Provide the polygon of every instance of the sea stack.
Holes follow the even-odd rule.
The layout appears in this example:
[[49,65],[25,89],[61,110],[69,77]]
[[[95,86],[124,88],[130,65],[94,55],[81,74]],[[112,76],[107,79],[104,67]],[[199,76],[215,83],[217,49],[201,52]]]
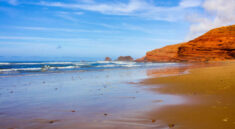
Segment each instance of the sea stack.
[[106,56],[105,61],[111,61],[113,60],[109,57],[107,57]]
[[118,61],[134,61],[134,59],[130,56],[119,56],[117,60]]

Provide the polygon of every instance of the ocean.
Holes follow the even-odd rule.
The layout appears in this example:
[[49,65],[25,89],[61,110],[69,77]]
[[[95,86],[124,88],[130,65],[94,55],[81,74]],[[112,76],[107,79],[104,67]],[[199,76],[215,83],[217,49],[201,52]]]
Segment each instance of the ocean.
[[90,61],[84,62],[86,61],[81,61],[75,62],[77,61],[71,62],[57,62],[33,61],[23,61],[19,62],[0,62],[0,76],[3,75],[15,75],[24,74],[43,73],[57,72],[76,71],[80,72],[89,71],[99,70],[114,69],[121,69],[140,68],[156,68],[172,66],[176,66],[178,64],[176,63],[143,63],[133,62],[113,61]]

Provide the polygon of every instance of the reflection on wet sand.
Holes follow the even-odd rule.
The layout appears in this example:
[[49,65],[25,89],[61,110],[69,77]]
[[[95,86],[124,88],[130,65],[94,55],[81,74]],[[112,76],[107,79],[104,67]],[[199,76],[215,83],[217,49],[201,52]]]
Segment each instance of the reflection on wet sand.
[[215,62],[211,63],[211,62],[206,63],[200,62],[202,63],[198,62],[200,63],[182,63],[182,65],[172,67],[168,67],[160,69],[148,69],[146,73],[147,73],[147,76],[152,77],[162,77],[171,76],[180,75],[186,73],[188,73],[188,70],[198,68],[208,67],[219,66],[225,64],[222,62]]
[[[173,124],[174,128],[183,129],[234,129],[235,127],[235,98],[235,78],[234,80],[235,72],[235,62],[224,62],[214,65],[208,65],[211,67],[202,67],[194,69],[191,69],[189,73],[187,74],[157,78],[151,78],[146,80],[141,84],[145,84],[150,90],[158,93],[178,95],[183,96],[189,100],[191,100],[184,104],[176,105],[170,105],[155,109],[146,113],[146,117],[150,119],[162,120],[166,124]],[[173,73],[181,72],[185,70],[180,69],[176,69]]]
[[[111,70],[87,72],[78,73],[74,72],[49,74],[26,76],[4,77],[0,78],[1,83],[0,86],[1,95],[0,102],[0,128],[27,129],[59,129],[64,128],[75,129],[79,128],[84,129],[125,129],[129,128],[134,129],[151,129],[178,128],[182,129],[195,128],[205,128],[210,129],[218,127],[225,127],[229,129],[234,123],[234,113],[232,109],[234,109],[234,81],[232,78],[234,73],[234,68],[233,63],[220,66],[222,64],[212,64],[183,64],[178,67],[162,69],[147,69]],[[190,73],[183,74],[190,69]],[[140,83],[137,83],[141,80],[145,80]]]
[[118,70],[110,70],[86,72],[72,72],[36,75],[24,76],[19,76],[1,77],[0,92],[1,90],[0,107],[0,128],[6,129],[10,128],[15,129],[39,129],[43,128],[48,129],[60,129],[62,128],[75,129],[79,128],[84,129],[124,129],[128,128],[137,129],[146,129],[167,127],[167,125],[158,120],[145,117],[142,117],[144,113],[154,108],[166,105],[173,105],[183,103],[184,101],[181,96],[158,94],[151,92],[145,87],[138,83],[139,80],[147,78],[146,73],[146,69],[120,69]]

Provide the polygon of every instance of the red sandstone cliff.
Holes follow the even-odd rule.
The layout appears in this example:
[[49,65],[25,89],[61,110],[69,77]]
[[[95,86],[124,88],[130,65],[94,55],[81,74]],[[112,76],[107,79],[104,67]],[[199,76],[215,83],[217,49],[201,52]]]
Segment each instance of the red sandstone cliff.
[[161,62],[166,62],[187,61],[217,61],[222,60],[235,59],[235,25],[231,25],[231,26],[222,27],[211,30],[203,35],[195,39],[188,42],[174,45],[170,45],[162,48],[153,50],[154,51],[147,52],[145,57],[135,60],[138,61]]
[[163,62],[170,62],[168,61],[172,62],[177,60],[178,52],[178,48],[184,43],[179,43],[181,44],[169,45],[159,49],[156,49],[152,51],[146,53],[146,55],[145,59],[148,61],[152,62],[156,61]]
[[235,59],[235,25],[231,25],[231,26],[222,27],[211,30],[203,35],[193,40],[192,40],[185,44],[179,47],[178,55],[178,59],[188,61],[188,60],[197,61],[215,61],[220,60]]

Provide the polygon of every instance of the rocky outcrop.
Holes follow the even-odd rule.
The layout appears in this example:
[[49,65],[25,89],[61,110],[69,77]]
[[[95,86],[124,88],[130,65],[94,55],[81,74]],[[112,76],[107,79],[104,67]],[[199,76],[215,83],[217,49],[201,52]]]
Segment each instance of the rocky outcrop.
[[113,60],[109,57],[107,57],[106,56],[105,61],[111,61]]
[[117,61],[134,61],[134,59],[130,56],[122,56],[118,57]]
[[159,49],[156,49],[146,53],[146,57],[145,58],[146,61],[155,62],[172,62],[177,61],[178,52],[179,48],[182,44],[185,44],[183,43],[179,43],[181,44],[169,45]]
[[146,57],[145,55],[144,57],[136,59],[135,62],[147,62]]
[[235,59],[235,25],[231,25],[231,26],[222,27],[214,29],[195,39],[185,43],[175,44],[176,45],[171,45],[158,49],[156,49],[152,51],[146,53],[146,56],[136,60],[138,61],[159,62],[168,62],[189,61],[218,61],[222,60]]
[[195,39],[190,41],[187,43],[179,47],[178,58],[179,59],[183,61],[217,61],[222,60],[235,59],[235,25],[231,25],[231,26],[222,27],[214,29]]

